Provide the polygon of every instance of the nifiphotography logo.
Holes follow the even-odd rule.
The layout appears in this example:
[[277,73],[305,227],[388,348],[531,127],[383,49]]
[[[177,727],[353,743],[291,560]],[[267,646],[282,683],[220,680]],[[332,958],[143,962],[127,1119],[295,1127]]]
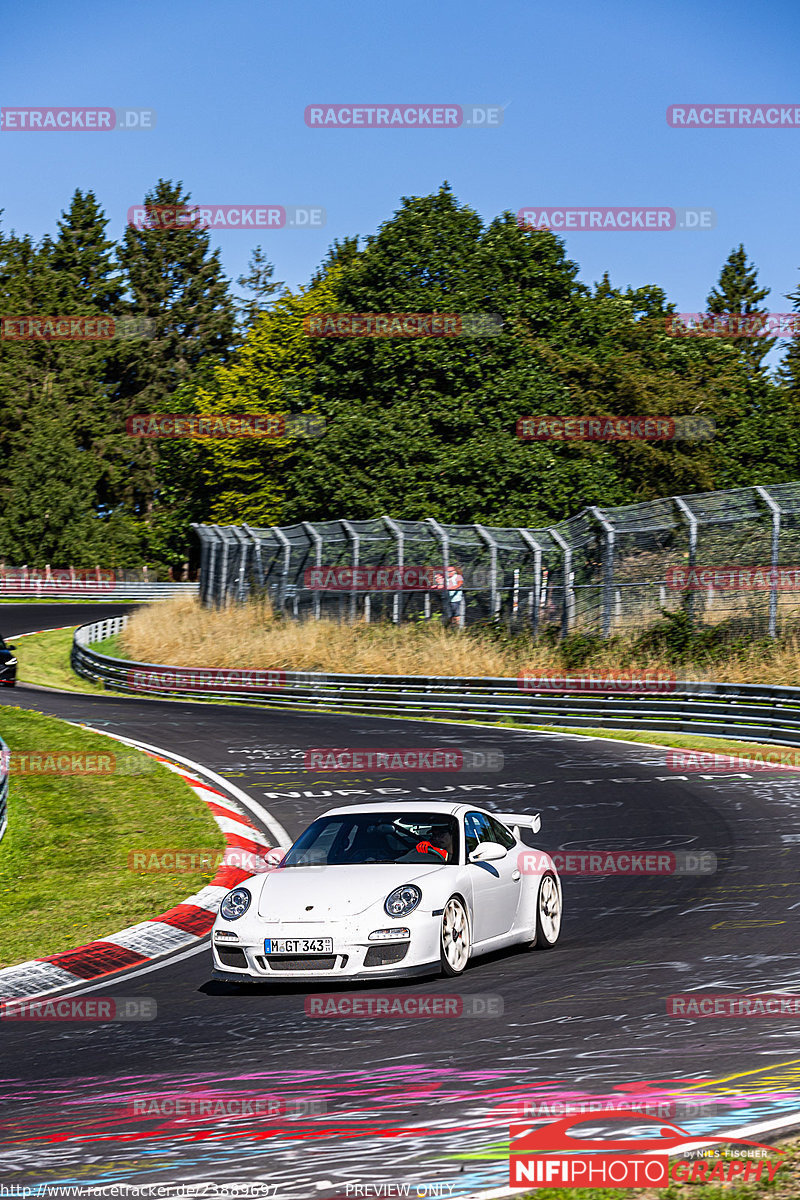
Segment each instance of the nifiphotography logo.
[[[673,1124],[662,1124],[661,1118],[638,1113],[633,1120],[630,1110],[605,1110],[602,1121],[621,1118],[627,1128],[653,1122],[652,1136],[607,1138],[573,1136],[568,1132],[573,1126],[591,1124],[596,1128],[600,1118],[584,1112],[535,1128],[530,1123],[510,1125],[510,1186],[535,1188],[582,1187],[667,1187],[673,1183],[699,1182],[720,1183],[759,1181],[763,1176],[771,1183],[784,1160],[785,1152],[774,1147],[736,1137],[698,1135]],[[669,1153],[681,1149],[688,1151],[711,1143],[753,1147],[762,1157],[758,1162],[738,1151],[731,1151],[729,1157],[670,1160]],[[776,1161],[767,1159],[769,1155],[781,1156]]]

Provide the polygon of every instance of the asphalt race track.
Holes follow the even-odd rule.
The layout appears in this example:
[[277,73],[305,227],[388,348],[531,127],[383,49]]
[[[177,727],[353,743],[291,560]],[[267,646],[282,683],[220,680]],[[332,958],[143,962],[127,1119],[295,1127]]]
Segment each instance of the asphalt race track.
[[[384,988],[386,992],[500,996],[504,1015],[490,1018],[311,1018],[303,1001],[323,988],[288,985],[244,991],[211,980],[209,949],[85,988],[95,994],[154,997],[157,1019],[132,1023],[3,1022],[0,1180],[5,1184],[58,1183],[87,1185],[263,1181],[285,1198],[345,1196],[347,1184],[449,1183],[444,1195],[465,1196],[508,1183],[508,1122],[525,1104],[686,1091],[714,1099],[710,1109],[674,1118],[691,1131],[714,1133],[799,1110],[800,1032],[796,1018],[684,1018],[667,1015],[667,996],[690,991],[752,992],[800,990],[797,938],[800,880],[795,861],[800,834],[800,780],[790,775],[678,776],[658,749],[534,733],[182,702],[60,694],[21,686],[1,700],[128,736],[196,760],[239,785],[295,837],[314,816],[350,795],[368,802],[394,795],[468,796],[495,811],[542,811],[542,830],[534,841],[545,849],[666,849],[714,852],[718,868],[712,876],[564,876],[565,919],[561,940],[552,953],[518,951],[477,959],[459,980],[423,979]],[[498,773],[322,777],[302,770],[302,754],[308,746],[472,746],[503,750],[506,766]],[[6,638],[26,630],[96,619],[94,606],[3,606],[0,630]],[[171,1115],[142,1111],[145,1102],[191,1097],[202,1100],[271,1100],[271,1115]]]

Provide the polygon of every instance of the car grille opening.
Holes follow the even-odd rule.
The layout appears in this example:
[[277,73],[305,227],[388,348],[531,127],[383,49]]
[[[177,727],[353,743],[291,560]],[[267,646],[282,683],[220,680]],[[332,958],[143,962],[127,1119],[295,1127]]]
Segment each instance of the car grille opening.
[[410,942],[400,944],[373,946],[368,949],[364,962],[364,967],[373,967],[390,965],[402,961],[408,952]]
[[220,963],[224,966],[233,968],[246,969],[248,964],[243,948],[233,947],[224,947],[217,944],[215,948]]
[[336,955],[295,956],[291,955],[263,955],[263,960],[272,971],[304,971],[333,970],[336,965]]

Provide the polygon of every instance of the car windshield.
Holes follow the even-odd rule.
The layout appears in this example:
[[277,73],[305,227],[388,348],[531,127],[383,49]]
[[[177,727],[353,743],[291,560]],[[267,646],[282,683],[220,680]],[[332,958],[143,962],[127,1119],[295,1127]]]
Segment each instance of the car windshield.
[[375,863],[425,863],[433,865],[449,864],[459,861],[459,835],[457,818],[448,815],[422,812],[394,816],[384,813],[359,812],[323,817],[312,823],[291,848],[281,863],[281,867],[316,865],[345,865]]

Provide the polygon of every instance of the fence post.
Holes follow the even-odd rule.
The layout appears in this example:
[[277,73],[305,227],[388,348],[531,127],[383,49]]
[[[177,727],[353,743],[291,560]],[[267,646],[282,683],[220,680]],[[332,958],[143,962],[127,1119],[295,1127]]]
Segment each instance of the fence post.
[[541,591],[542,557],[542,546],[526,529],[518,528],[518,532],[523,540],[534,551],[534,573],[532,631],[534,637],[537,637],[540,619]]
[[242,528],[251,541],[253,552],[253,558],[254,572],[256,576],[256,580],[260,588],[264,588],[264,576],[263,565],[261,555],[261,540],[257,533],[247,524],[243,524]]
[[562,549],[564,553],[563,564],[563,573],[564,577],[563,590],[562,617],[561,638],[565,638],[571,630],[575,614],[575,598],[572,583],[572,552],[571,548],[564,538],[559,534],[555,528],[551,527],[548,531],[554,540]]
[[[673,499],[679,510],[689,524],[689,571],[693,572],[696,565],[697,537],[697,519],[685,501],[676,495]],[[694,623],[695,613],[694,590],[688,589],[687,611],[690,621]]]
[[239,554],[239,561],[238,574],[236,586],[236,598],[240,603],[246,599],[245,573],[248,544],[245,536],[241,533],[239,528],[231,525],[230,529],[232,534],[236,541]]
[[285,600],[290,565],[291,551],[291,544],[280,527],[273,526],[269,528],[283,549],[283,566],[280,583],[278,589],[278,601],[277,608],[282,611]]
[[[353,545],[353,567],[356,568],[360,565],[360,540],[359,536],[349,521],[342,520],[340,523]],[[350,619],[354,621],[357,615],[357,594],[354,587],[350,594]]]
[[756,486],[755,490],[759,494],[770,510],[772,518],[770,594],[769,603],[769,623],[768,632],[770,637],[775,638],[777,634],[777,606],[779,551],[781,520],[781,510],[779,505],[764,487]]
[[191,527],[195,532],[200,544],[200,565],[199,596],[201,604],[205,606],[208,589],[208,571],[207,564],[209,556],[206,531],[206,527],[198,523],[191,523]]
[[205,589],[206,603],[218,608],[222,606],[224,583],[220,583],[220,578],[224,579],[224,572],[221,572],[218,563],[218,551],[221,544],[224,568],[224,559],[225,543],[218,526],[211,525],[206,527],[209,531],[213,539],[210,543],[208,574],[208,583]]
[[482,525],[476,524],[474,526],[480,536],[490,548],[490,610],[492,619],[495,620],[499,614],[500,607],[497,583],[497,542]]
[[[402,530],[396,522],[387,516],[382,516],[382,520],[394,535],[396,540],[396,554],[399,578],[402,583],[404,562],[404,550],[405,538]],[[393,598],[392,619],[395,624],[399,623],[400,614],[401,594],[398,589]]]
[[[449,539],[447,534],[434,518],[426,518],[425,523],[429,524],[434,531],[442,549],[443,563],[443,570],[442,574],[443,584],[441,595],[443,614],[445,620],[450,621],[453,615],[449,592],[447,585],[449,574]],[[430,617],[430,595],[428,591],[426,598],[428,602],[426,615]]]
[[613,525],[598,507],[589,507],[587,511],[592,514],[603,530],[605,535],[603,563],[603,597],[602,620],[602,635],[605,639],[610,636],[612,621],[612,612],[614,596],[615,538],[615,530]]
[[[312,524],[306,521],[301,524],[303,528],[315,546],[315,564],[318,568],[322,566],[322,555],[323,541],[322,537]],[[321,600],[319,588],[314,590],[314,618],[319,621],[321,613]]]

